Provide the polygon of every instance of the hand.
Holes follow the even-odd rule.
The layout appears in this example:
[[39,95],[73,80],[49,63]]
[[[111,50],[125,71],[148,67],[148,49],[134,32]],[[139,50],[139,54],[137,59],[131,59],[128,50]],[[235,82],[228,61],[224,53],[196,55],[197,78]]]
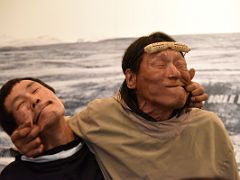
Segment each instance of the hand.
[[202,108],[203,106],[203,101],[206,101],[208,98],[208,93],[207,95],[204,91],[204,87],[197,83],[191,81],[193,78],[195,74],[195,69],[191,69],[189,70],[183,69],[182,71],[181,69],[181,74],[183,82],[185,82],[186,86],[185,85],[186,92],[187,90],[190,94],[190,100],[187,104],[188,107],[193,107]]
[[43,152],[43,146],[40,139],[39,134],[40,131],[38,126],[34,125],[33,125],[29,122],[27,122],[21,125],[12,133],[11,138],[12,141],[19,151],[21,153],[29,157],[33,157]]
[[191,81],[193,78],[195,74],[195,69],[191,68],[190,70],[185,69],[181,69],[180,71],[182,79],[181,80],[183,83],[187,85],[191,83]]
[[191,94],[190,104],[189,102],[188,106],[193,107],[202,108],[203,106],[203,101],[206,101],[208,98],[208,93],[207,95],[204,91],[204,87],[199,84],[195,82],[193,82],[191,83],[184,88]]

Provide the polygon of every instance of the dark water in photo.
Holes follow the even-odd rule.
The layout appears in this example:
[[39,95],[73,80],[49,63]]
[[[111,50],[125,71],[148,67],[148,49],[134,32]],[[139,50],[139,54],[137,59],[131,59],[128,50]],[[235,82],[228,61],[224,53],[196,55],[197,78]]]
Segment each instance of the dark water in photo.
[[[125,49],[135,38],[124,38],[120,39],[113,39],[94,42],[86,42],[24,47],[4,47],[0,48],[0,86],[6,81],[12,78],[18,77],[33,76],[41,79],[51,85],[56,89],[57,93],[65,102],[66,110],[66,114],[70,115],[81,109],[90,101],[96,98],[110,96],[114,94],[118,89],[123,79],[123,75],[121,69],[121,59]],[[205,108],[215,112],[220,116],[226,127],[233,141],[239,168],[240,166],[240,65],[240,33],[234,34],[219,34],[197,35],[174,36],[177,40],[188,44],[193,50],[185,56],[188,63],[189,68],[196,68],[196,73],[194,80],[204,85],[209,95],[209,99],[205,104]],[[7,135],[0,130],[0,164],[7,164],[9,155],[8,149],[12,146]]]

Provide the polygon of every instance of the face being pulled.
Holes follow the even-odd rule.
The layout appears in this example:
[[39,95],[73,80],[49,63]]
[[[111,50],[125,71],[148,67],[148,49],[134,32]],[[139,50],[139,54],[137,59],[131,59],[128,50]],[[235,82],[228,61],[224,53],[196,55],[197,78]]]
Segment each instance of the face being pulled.
[[4,104],[8,112],[12,113],[16,120],[17,125],[21,125],[25,122],[30,122],[39,126],[41,131],[42,130],[64,116],[64,110],[65,112],[64,106],[59,98],[50,90],[37,82],[29,80],[22,80],[13,87],[10,93],[5,100]]
[[180,52],[173,50],[168,49],[157,53],[151,54],[144,53],[142,62],[141,62],[139,71],[134,77],[135,83],[133,87],[136,92],[139,106],[150,105],[150,106],[160,108],[166,110],[170,110],[178,109],[184,106],[186,102],[188,94],[184,88],[185,84],[183,82],[181,73],[187,71],[187,67],[186,62]]

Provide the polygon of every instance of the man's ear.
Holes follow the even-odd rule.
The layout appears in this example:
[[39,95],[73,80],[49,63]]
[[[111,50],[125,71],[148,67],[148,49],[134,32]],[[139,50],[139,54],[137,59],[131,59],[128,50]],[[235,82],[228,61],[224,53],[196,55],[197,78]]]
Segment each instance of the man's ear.
[[125,75],[126,83],[128,88],[131,89],[135,89],[136,87],[136,74],[133,72],[128,68],[127,70],[126,68]]

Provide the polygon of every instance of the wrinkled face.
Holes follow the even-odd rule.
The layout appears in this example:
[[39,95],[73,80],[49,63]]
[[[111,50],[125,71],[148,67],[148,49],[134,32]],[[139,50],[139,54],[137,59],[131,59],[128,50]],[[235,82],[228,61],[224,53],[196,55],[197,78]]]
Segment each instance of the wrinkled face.
[[25,122],[29,121],[39,126],[41,130],[55,121],[64,116],[64,111],[65,111],[64,107],[62,103],[56,95],[50,90],[44,86],[36,82],[29,80],[22,80],[13,87],[10,93],[7,97],[4,103],[5,107],[6,107],[7,111],[12,113],[16,120],[17,125],[20,125]]
[[144,53],[143,59],[140,65],[139,72],[131,77],[132,84],[131,88],[135,89],[137,96],[139,107],[142,104],[146,103],[159,108],[168,109],[177,109],[183,107],[187,99],[188,95],[183,87],[184,85],[181,79],[182,78],[181,71],[187,72],[187,66],[185,60],[181,54],[177,51],[168,49],[157,53],[151,54]]

